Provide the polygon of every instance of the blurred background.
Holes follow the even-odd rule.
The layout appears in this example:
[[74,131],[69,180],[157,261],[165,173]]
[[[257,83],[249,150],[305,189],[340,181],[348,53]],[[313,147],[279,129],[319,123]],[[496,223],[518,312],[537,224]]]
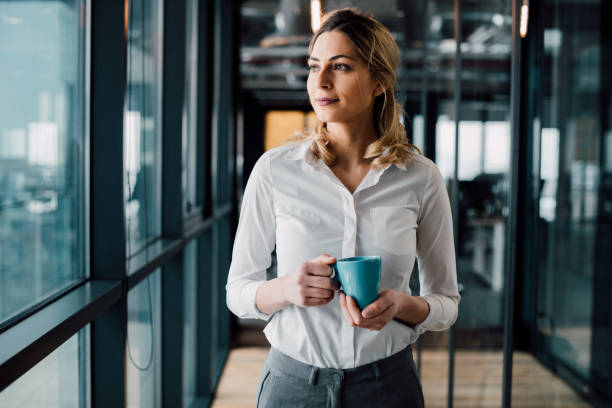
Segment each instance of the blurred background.
[[[236,319],[226,310],[224,289],[243,189],[256,159],[297,131],[313,126],[314,116],[306,92],[308,44],[323,12],[351,5],[372,15],[390,29],[401,51],[397,96],[405,111],[403,122],[409,138],[440,168],[450,196],[454,219],[458,274],[462,296],[457,323],[449,331],[424,334],[414,347],[427,407],[612,407],[612,92],[612,30],[607,21],[612,5],[604,0],[385,0],[373,1],[307,0],[127,0],[97,4],[91,0],[41,1],[0,1],[0,403],[0,407],[29,406],[253,406],[258,377],[269,346],[261,332],[264,322]],[[418,273],[410,284],[418,294]],[[267,274],[275,277],[274,261]]]

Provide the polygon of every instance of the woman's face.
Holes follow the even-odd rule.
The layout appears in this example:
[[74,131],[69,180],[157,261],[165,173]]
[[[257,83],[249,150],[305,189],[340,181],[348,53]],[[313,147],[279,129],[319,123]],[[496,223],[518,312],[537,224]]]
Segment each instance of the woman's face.
[[307,88],[311,104],[319,120],[328,123],[348,123],[356,121],[371,120],[374,100],[382,91],[374,81],[365,61],[359,57],[353,44],[345,34],[335,31],[322,33],[317,39],[308,61],[309,67],[309,74],[307,82]]

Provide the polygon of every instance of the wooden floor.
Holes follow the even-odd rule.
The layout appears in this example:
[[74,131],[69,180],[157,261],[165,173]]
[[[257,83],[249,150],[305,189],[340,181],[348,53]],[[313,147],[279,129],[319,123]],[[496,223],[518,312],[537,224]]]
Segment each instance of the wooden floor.
[[[501,352],[456,351],[456,372],[455,377],[454,408],[501,407],[502,367],[503,356]],[[512,407],[590,407],[575,392],[527,353],[515,352],[513,359]],[[230,354],[213,403],[212,408],[234,408],[253,407],[260,373],[268,352],[268,348],[262,347],[235,348]],[[422,382],[427,408],[446,407],[447,395],[448,351],[424,351],[422,357]]]

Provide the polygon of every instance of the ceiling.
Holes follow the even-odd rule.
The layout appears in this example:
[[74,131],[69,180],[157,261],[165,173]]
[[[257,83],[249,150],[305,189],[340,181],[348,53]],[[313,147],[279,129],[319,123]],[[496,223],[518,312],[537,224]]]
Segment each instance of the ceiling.
[[[402,63],[398,71],[398,92],[406,94],[419,94],[426,83],[428,91],[437,92],[444,98],[452,98],[456,56],[454,0],[418,1],[379,0],[375,2],[363,0],[352,1],[334,0],[323,1],[324,11],[350,6],[369,12],[391,31],[401,50]],[[241,69],[242,87],[255,91],[266,98],[270,95],[290,95],[306,102],[305,93],[307,45],[311,35],[309,0],[247,0],[242,3],[241,11],[242,23]],[[503,99],[509,95],[511,43],[511,0],[461,0],[461,58],[462,96],[480,98],[493,95]]]

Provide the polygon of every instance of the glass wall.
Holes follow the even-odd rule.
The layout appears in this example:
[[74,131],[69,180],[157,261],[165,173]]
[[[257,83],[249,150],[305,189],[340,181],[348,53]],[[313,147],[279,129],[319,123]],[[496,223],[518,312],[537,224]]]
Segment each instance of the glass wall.
[[599,21],[595,18],[599,13],[598,2],[588,5],[591,23],[587,26],[573,16],[579,6],[578,2],[558,3],[549,1],[544,3],[551,13],[543,16],[544,55],[543,76],[544,85],[543,112],[540,147],[540,173],[542,184],[539,205],[539,228],[542,253],[538,270],[539,293],[537,306],[540,332],[544,335],[545,347],[549,353],[561,360],[585,378],[589,376],[592,304],[584,299],[593,299],[593,279],[597,214],[600,136],[599,61],[600,56]]
[[184,325],[183,360],[183,406],[187,408],[191,407],[196,399],[197,393],[197,330],[197,283],[198,275],[197,271],[198,261],[198,240],[190,242],[185,248],[184,253],[184,274],[183,278],[184,282]]
[[[185,0],[165,7],[162,1],[97,2],[93,1],[0,1],[0,238],[0,407],[174,406],[209,406],[230,349],[230,315],[225,306],[224,288],[231,255],[232,218],[235,213],[234,107],[235,75],[228,67],[236,49],[226,42],[234,27],[234,2]],[[202,196],[218,207],[204,213]],[[213,94],[221,96],[222,109],[213,109]],[[161,223],[177,227],[165,236]],[[163,110],[163,101],[174,104],[180,108]],[[162,155],[173,157],[162,164]]]
[[202,159],[203,155],[199,152],[198,147],[202,145],[198,143],[197,115],[198,109],[197,103],[198,79],[198,11],[199,5],[197,0],[189,0],[185,2],[187,7],[186,16],[186,63],[185,86],[185,97],[182,121],[182,136],[183,178],[184,182],[183,189],[183,210],[186,214],[190,212],[201,204],[201,199],[198,195],[197,177],[198,165],[197,161]]
[[156,1],[130,1],[127,18],[128,27],[127,68],[127,94],[124,118],[124,147],[126,214],[127,255],[132,256],[161,234],[161,127],[162,73],[161,69],[162,53],[162,19],[163,1]]
[[128,320],[126,346],[126,354],[127,358],[126,367],[127,376],[126,385],[126,407],[161,407],[161,305],[161,270],[158,269],[133,288],[128,294],[127,306]]
[[[601,125],[609,120],[609,106],[601,107],[604,71],[601,52],[604,43],[610,48],[609,32],[600,24],[607,9],[600,2],[556,1],[531,2],[528,35],[522,47],[532,44],[529,35],[538,35],[540,48],[529,48],[518,68],[523,75],[536,75],[531,83],[512,82],[513,29],[521,22],[512,15],[516,1],[433,1],[353,1],[350,5],[370,13],[390,29],[401,50],[397,95],[407,114],[403,119],[410,139],[441,169],[453,207],[458,276],[462,295],[457,322],[451,331],[425,333],[415,347],[427,406],[502,406],[505,334],[515,337],[513,406],[552,403],[560,398],[577,405],[586,404],[580,397],[597,371],[602,384],[608,384],[610,360],[610,305],[597,296],[598,280],[610,288],[610,277],[597,266],[608,264],[601,242],[609,242],[609,220],[600,214],[611,204],[602,197],[606,193],[605,165],[610,144]],[[305,63],[310,35],[308,2],[283,0],[266,2],[248,1],[242,2],[241,80],[245,112],[244,127],[248,129],[251,157],[245,152],[245,181],[256,158],[304,125],[304,112],[311,110],[305,90],[306,73],[299,68]],[[532,190],[523,177],[517,180],[518,208],[511,208],[511,176],[514,164],[525,179],[524,160],[541,170],[537,200],[538,217],[533,221],[520,218]],[[517,313],[515,333],[504,333],[505,318],[512,315],[505,308],[509,260],[507,254],[517,254],[513,313]],[[514,109],[522,111],[519,122],[511,124],[511,91],[518,89],[520,97]],[[518,242],[508,242],[513,235],[509,216],[519,216]],[[323,2],[324,12],[347,6],[345,1]],[[512,128],[519,129],[517,141],[512,139]],[[530,265],[534,268],[530,276],[523,273]],[[602,356],[593,363],[594,349]],[[598,321],[599,330],[591,326]]]
[[[606,75],[603,57],[611,51],[603,49],[607,33],[602,24],[605,7],[601,1],[584,2],[574,1],[561,2],[542,1],[534,11],[539,19],[531,32],[530,51],[541,86],[533,93],[535,115],[532,121],[536,202],[533,216],[534,242],[538,256],[533,265],[536,295],[534,324],[536,355],[551,370],[558,373],[584,395],[593,400],[598,392],[610,392],[610,324],[609,316],[612,310],[609,300],[609,268],[602,266],[609,262],[610,226],[605,203],[611,186],[606,184],[609,172],[610,151],[606,149],[606,131],[610,101],[601,96],[605,89],[602,78]],[[566,394],[573,391],[547,382],[544,386],[553,395],[556,406],[569,400],[574,402],[578,397]],[[603,283],[602,290],[597,290],[596,282]]]
[[86,172],[85,80],[86,66],[85,51],[86,31],[81,22],[85,17],[84,1],[48,1],[10,2],[2,1],[0,5],[0,124],[0,324],[10,317],[87,275],[86,253],[87,233],[85,220],[87,194],[84,181]]
[[42,406],[52,408],[84,408],[89,406],[89,390],[90,384],[88,347],[89,343],[89,325],[74,335],[8,387],[0,393],[0,407],[5,408],[19,407],[24,408],[37,408]]

